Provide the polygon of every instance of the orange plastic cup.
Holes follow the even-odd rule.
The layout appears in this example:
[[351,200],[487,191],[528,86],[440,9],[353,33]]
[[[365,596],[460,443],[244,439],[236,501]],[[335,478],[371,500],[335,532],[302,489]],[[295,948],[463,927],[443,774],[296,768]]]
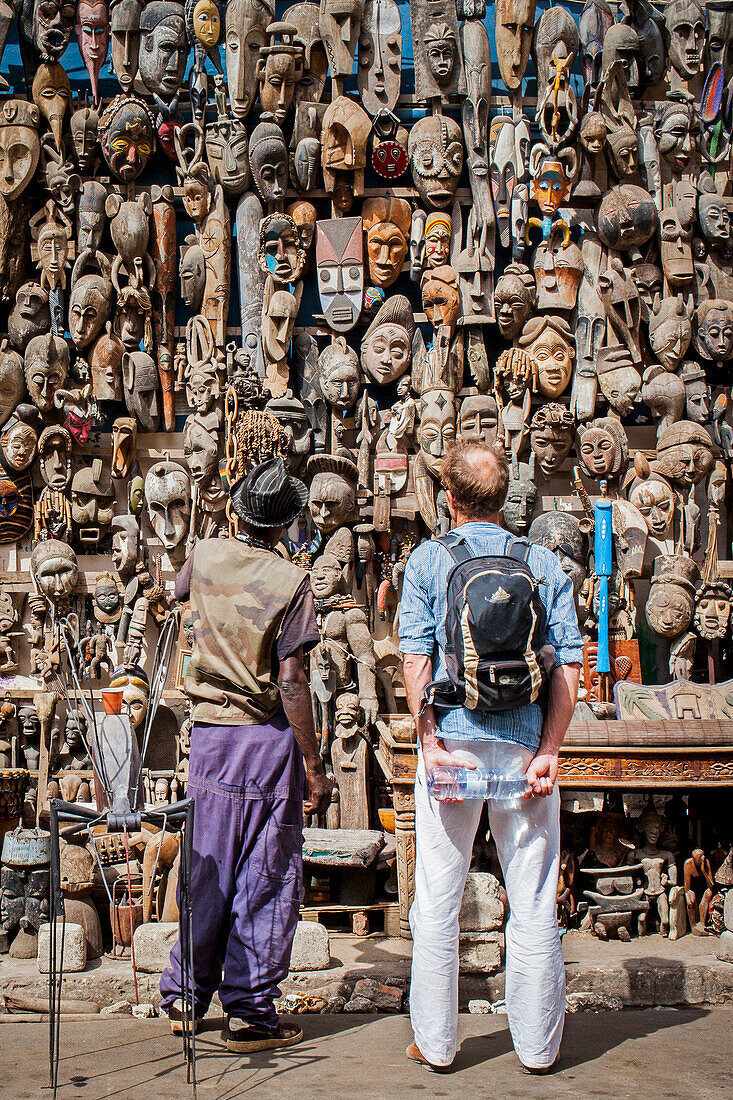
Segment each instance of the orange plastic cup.
[[102,689],[101,693],[105,714],[109,715],[122,713],[123,697],[123,688],[109,688],[107,689]]

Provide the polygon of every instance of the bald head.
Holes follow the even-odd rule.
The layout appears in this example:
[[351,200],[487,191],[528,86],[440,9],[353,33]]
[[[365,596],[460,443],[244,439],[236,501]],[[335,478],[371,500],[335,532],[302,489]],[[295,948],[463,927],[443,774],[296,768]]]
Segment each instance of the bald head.
[[455,444],[448,450],[441,466],[441,482],[446,491],[450,493],[454,508],[466,518],[472,520],[483,520],[497,515],[503,506],[507,491],[509,476],[508,464],[504,456],[483,441],[463,441]]

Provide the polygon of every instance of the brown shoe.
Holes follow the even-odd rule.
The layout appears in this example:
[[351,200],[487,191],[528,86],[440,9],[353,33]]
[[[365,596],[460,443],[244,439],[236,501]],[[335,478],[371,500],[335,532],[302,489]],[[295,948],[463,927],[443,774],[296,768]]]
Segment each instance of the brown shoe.
[[225,1035],[228,1050],[237,1053],[254,1053],[260,1051],[283,1048],[298,1044],[303,1038],[303,1030],[295,1025],[288,1025],[281,1022],[274,1029],[248,1023],[237,1017],[228,1017]]
[[443,1066],[431,1063],[424,1057],[414,1041],[405,1049],[405,1054],[407,1058],[423,1066],[433,1072],[443,1074],[451,1072],[452,1064]]
[[[183,1035],[183,1004],[181,998],[177,998],[170,1006],[168,1010],[168,1015],[170,1022],[171,1032],[175,1035]],[[202,1021],[202,1017],[196,1016],[194,1020],[194,1028],[197,1033],[199,1029]]]

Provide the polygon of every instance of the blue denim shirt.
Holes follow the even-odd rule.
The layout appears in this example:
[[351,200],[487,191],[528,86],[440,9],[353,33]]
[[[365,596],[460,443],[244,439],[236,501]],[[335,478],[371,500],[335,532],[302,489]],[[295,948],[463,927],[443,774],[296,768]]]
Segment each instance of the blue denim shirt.
[[[399,614],[399,652],[431,656],[434,680],[446,675],[444,656],[448,575],[454,563],[447,549],[432,539],[424,542],[411,553],[406,565]],[[550,549],[532,544],[528,558],[528,565],[534,576],[545,581],[538,589],[547,613],[546,635],[542,643],[554,646],[558,664],[582,663],[582,640],[578,626],[571,581],[564,572],[556,555]],[[536,703],[508,711],[491,713],[470,711],[464,708],[437,712],[440,736],[453,740],[498,740],[515,742],[535,752],[539,746],[542,727],[542,711]],[[470,549],[476,554],[503,555],[514,536],[495,524],[484,522],[471,522],[460,526],[460,531]]]

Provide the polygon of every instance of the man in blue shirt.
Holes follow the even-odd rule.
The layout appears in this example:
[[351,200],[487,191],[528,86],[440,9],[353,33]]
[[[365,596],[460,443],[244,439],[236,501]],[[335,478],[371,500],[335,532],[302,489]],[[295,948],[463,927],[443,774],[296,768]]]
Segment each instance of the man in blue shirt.
[[[399,631],[408,704],[416,722],[420,748],[415,790],[417,851],[414,901],[409,915],[414,942],[410,1002],[414,1040],[406,1056],[437,1071],[449,1069],[456,1052],[458,993],[459,912],[482,805],[481,801],[437,802],[428,796],[425,773],[440,765],[484,767],[507,773],[525,771],[530,788],[522,803],[489,800],[489,818],[504,876],[511,914],[506,930],[506,1005],[514,1047],[525,1069],[536,1074],[550,1071],[558,1059],[565,1014],[565,973],[556,915],[556,893],[560,852],[558,772],[558,754],[576,703],[582,651],[571,583],[552,551],[533,544],[527,558],[548,615],[543,643],[555,651],[556,666],[551,676],[546,714],[536,703],[497,713],[422,708],[423,693],[431,680],[444,677],[445,617],[447,605],[447,579],[454,562],[446,548],[432,540],[421,544],[409,557],[405,571],[400,608]],[[474,554],[504,555],[513,537],[499,525],[508,483],[507,460],[484,443],[457,443],[446,456],[440,473],[454,527],[458,528]]]

